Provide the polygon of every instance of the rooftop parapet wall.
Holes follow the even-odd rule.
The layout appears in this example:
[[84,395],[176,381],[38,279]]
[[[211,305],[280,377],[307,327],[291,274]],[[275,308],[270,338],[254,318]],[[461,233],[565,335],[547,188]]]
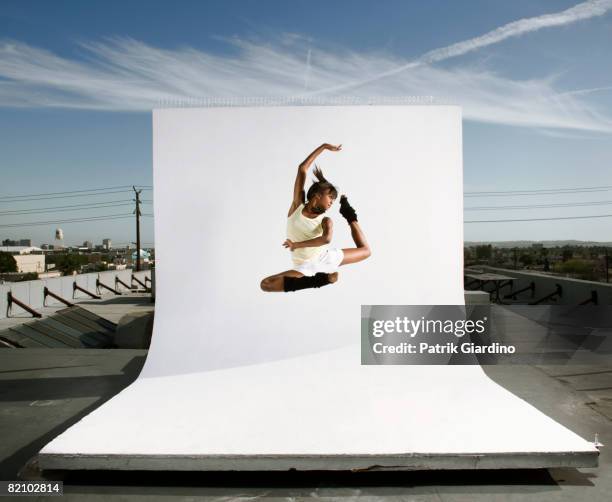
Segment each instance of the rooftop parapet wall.
[[[7,318],[8,300],[7,295],[10,291],[15,298],[35,309],[43,308],[44,296],[44,288],[46,287],[52,292],[72,303],[90,299],[86,293],[73,290],[73,283],[99,296],[115,296],[112,292],[102,287],[97,290],[96,286],[97,278],[102,283],[121,292],[128,292],[126,288],[115,281],[115,277],[128,285],[132,285],[132,275],[142,283],[150,287],[145,281],[145,277],[152,280],[150,270],[137,272],[130,269],[118,271],[105,271],[28,281],[0,284],[0,319]],[[61,302],[49,296],[46,301],[46,306],[63,306]],[[18,306],[13,305],[13,315],[29,315]]]
[[[545,302],[561,305],[578,305],[590,299],[594,290],[596,292],[599,305],[612,305],[612,283],[604,283],[570,278],[529,271],[508,269],[485,266],[479,266],[483,271],[500,274],[517,278],[512,286],[514,291],[527,287],[532,281],[535,285],[535,290],[532,298],[531,292],[527,291],[517,295],[517,300],[523,300],[527,302],[541,298],[555,291],[557,283],[562,289],[562,295],[555,301]],[[510,293],[510,287],[506,287],[501,290],[502,297]]]

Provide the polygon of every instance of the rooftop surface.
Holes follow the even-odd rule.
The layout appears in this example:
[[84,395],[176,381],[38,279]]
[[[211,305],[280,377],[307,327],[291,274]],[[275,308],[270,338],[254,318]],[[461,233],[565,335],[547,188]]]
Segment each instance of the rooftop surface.
[[[356,473],[167,473],[99,471],[39,471],[36,458],[37,452],[48,442],[116,394],[137,378],[146,358],[147,350],[119,349],[59,349],[39,348],[13,349],[0,350],[0,431],[0,480],[35,479],[63,479],[65,497],[69,500],[123,500],[146,496],[147,500],[193,500],[194,495],[206,500],[228,500],[252,498],[281,499],[336,497],[340,499],[366,497],[370,500],[488,501],[495,497],[505,500],[608,500],[612,489],[612,453],[609,446],[602,447],[598,469],[572,469],[387,473],[379,472]],[[581,365],[545,365],[483,366],[484,371],[495,381],[586,439],[593,440],[596,434],[603,445],[612,445],[612,363],[600,358],[596,363]],[[124,316],[154,309],[147,295],[127,295],[106,300],[81,301],[78,305],[119,324]],[[505,312],[517,330],[542,329],[540,325],[513,312]],[[474,427],[478,427],[478,421],[487,417],[475,417]]]
[[0,251],[5,252],[17,252],[21,254],[29,253],[33,251],[43,251],[43,249],[35,246],[0,246]]

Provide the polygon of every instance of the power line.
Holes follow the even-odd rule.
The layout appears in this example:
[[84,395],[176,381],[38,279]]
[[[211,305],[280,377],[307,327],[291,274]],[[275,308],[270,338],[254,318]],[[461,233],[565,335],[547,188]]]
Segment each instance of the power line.
[[522,190],[496,191],[470,192],[464,192],[464,197],[483,197],[506,196],[540,195],[556,195],[563,194],[586,193],[591,193],[595,192],[608,191],[612,190],[612,186],[601,186],[597,187],[578,187],[574,188],[552,189]]
[[45,213],[62,212],[73,211],[75,207],[80,209],[78,210],[87,210],[103,208],[110,207],[116,207],[120,206],[133,205],[130,203],[124,203],[121,201],[123,203],[118,203],[98,204],[93,206],[87,205],[65,206],[69,209],[61,208],[62,207],[54,208],[49,208],[38,210],[33,209],[27,210],[21,210],[0,212],[0,215],[21,215],[34,214]]
[[[38,208],[4,211],[0,211],[0,215],[9,215],[32,214],[50,212],[60,212],[69,211],[75,209],[94,209],[108,207],[112,207],[128,205],[132,205],[131,202],[125,202],[125,200],[117,200],[113,201],[106,201],[97,203],[69,205],[65,206],[58,206]],[[140,201],[148,204],[151,201]]]
[[607,214],[605,215],[600,215],[578,216],[559,217],[543,218],[521,219],[512,219],[490,220],[480,220],[464,221],[464,223],[489,223],[512,222],[518,222],[541,221],[563,220],[582,219],[588,219],[601,218],[612,217],[612,214]]
[[[120,190],[116,191],[111,191],[95,193],[80,194],[64,195],[47,196],[43,197],[11,200],[4,200],[0,199],[0,203],[11,203],[32,201],[53,199],[62,198],[87,197],[92,196],[105,195],[119,193],[124,193],[131,192],[131,190]],[[141,189],[146,191],[151,190],[149,187]]]
[[131,217],[133,215],[117,214],[115,215],[107,215],[94,217],[60,220],[46,221],[32,222],[22,223],[6,224],[0,225],[0,228],[8,228],[19,227],[34,226],[52,224],[70,223],[74,222],[95,221],[109,220],[125,218]]
[[591,202],[574,202],[568,203],[546,204],[525,205],[517,206],[489,206],[469,207],[465,207],[464,210],[488,210],[511,209],[527,209],[546,208],[569,207],[576,207],[598,205],[607,205],[612,204],[612,201],[595,201]]
[[[27,197],[34,197],[52,195],[57,195],[78,193],[111,190],[122,188],[128,188],[133,185],[124,185],[122,186],[117,186],[101,188],[88,189],[59,192],[44,193],[34,194],[14,195],[10,196],[0,196],[0,199],[9,199]],[[143,188],[153,188],[150,186],[143,186]]]

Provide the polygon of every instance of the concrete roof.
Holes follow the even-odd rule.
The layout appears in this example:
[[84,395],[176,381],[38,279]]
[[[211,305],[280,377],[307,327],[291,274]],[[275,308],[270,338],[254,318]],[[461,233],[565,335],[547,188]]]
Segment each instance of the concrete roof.
[[38,247],[32,246],[0,246],[0,251],[7,252],[17,252],[20,254],[25,254],[29,253],[33,251],[43,251],[43,249]]

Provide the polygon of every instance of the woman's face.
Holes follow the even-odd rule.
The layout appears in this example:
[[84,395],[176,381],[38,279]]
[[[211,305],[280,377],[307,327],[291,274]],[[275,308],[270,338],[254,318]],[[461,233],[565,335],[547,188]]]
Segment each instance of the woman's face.
[[316,194],[314,198],[312,206],[314,211],[320,214],[325,212],[330,209],[335,199],[336,198],[331,195],[329,189],[323,194]]

